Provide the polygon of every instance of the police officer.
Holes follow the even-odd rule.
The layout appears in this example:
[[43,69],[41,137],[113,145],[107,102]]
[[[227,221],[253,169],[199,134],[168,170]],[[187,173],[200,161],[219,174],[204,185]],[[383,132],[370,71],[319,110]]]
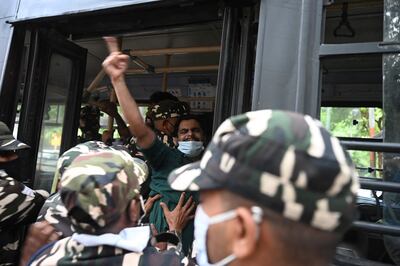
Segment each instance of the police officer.
[[[58,160],[53,183],[53,192],[56,192],[49,197],[45,202],[39,213],[36,223],[30,226],[23,249],[21,259],[21,266],[26,264],[29,260],[29,259],[38,249],[46,244],[59,239],[70,236],[75,232],[68,216],[68,212],[62,202],[58,188],[62,175],[76,158],[81,155],[86,154],[104,151],[115,151],[116,148],[108,146],[102,142],[98,141],[88,141],[72,148],[63,153]],[[139,179],[139,183],[143,183],[148,176],[148,168],[144,161],[137,158],[132,158],[135,164],[134,172]],[[146,202],[146,206],[150,204],[150,202]]]
[[139,179],[134,170],[136,164],[126,152],[114,150],[107,150],[79,155],[71,164],[62,175],[60,187],[60,195],[75,233],[71,236],[58,241],[35,256],[31,265],[154,265],[185,265],[188,261],[178,250],[173,247],[161,253],[149,244],[151,237],[150,226],[140,226],[141,214],[140,209],[145,207],[139,193]]
[[18,257],[21,240],[25,226],[35,221],[38,213],[46,198],[49,194],[44,191],[35,191],[29,188],[8,175],[4,169],[11,162],[18,158],[17,151],[22,150],[29,149],[29,146],[17,140],[13,137],[11,132],[4,122],[0,122],[0,265],[16,265],[18,262]]
[[197,249],[197,261],[200,266],[213,265],[305,265],[329,265],[338,242],[355,217],[355,196],[359,186],[354,167],[347,153],[341,146],[338,139],[332,136],[322,127],[321,123],[308,116],[283,111],[261,110],[233,117],[225,121],[219,128],[200,162],[184,166],[176,170],[170,175],[169,180],[172,188],[178,190],[200,191],[201,204],[197,208],[195,219],[195,238]]
[[189,108],[185,103],[177,101],[167,100],[163,100],[150,106],[148,111],[146,115],[146,119],[150,121],[151,125],[157,136],[163,143],[172,148],[177,148],[177,141],[174,137],[178,122],[180,117],[185,116],[189,114]]

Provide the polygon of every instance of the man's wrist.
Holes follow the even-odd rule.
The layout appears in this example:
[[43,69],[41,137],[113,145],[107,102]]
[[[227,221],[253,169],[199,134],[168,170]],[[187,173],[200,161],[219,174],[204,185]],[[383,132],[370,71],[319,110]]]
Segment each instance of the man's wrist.
[[112,78],[111,81],[115,88],[116,84],[117,85],[125,84],[125,79],[124,75],[122,75],[117,78]]

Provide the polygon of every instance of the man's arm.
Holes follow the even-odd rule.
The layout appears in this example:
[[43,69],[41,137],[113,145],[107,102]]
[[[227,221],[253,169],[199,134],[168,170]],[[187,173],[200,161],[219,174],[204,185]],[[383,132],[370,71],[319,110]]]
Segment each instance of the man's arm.
[[130,138],[132,136],[131,135],[127,126],[125,122],[122,118],[118,112],[116,104],[112,102],[108,101],[100,101],[102,102],[98,102],[92,103],[96,106],[98,106],[101,111],[105,113],[114,118],[117,124],[117,129],[121,138],[126,139]]
[[136,137],[138,146],[145,149],[150,147],[153,143],[155,139],[155,134],[145,123],[141,115],[138,107],[134,99],[131,95],[127,87],[124,74],[128,67],[129,56],[121,53],[118,47],[117,40],[112,37],[104,37],[110,53],[103,63],[103,68],[110,78],[115,91],[124,116],[129,124],[129,129],[132,135]]

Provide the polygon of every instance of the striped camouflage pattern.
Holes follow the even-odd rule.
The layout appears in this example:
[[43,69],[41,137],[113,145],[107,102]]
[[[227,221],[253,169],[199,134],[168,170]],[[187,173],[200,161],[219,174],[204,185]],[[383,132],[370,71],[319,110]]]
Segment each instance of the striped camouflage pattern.
[[166,266],[175,266],[196,265],[191,261],[190,261],[180,252],[173,248],[161,252],[150,246],[145,249],[142,253],[136,253],[105,245],[93,247],[86,247],[79,243],[68,237],[56,242],[54,246],[47,250],[32,262],[31,266],[46,266],[50,265],[65,266],[73,265],[90,266],[96,265],[117,266],[155,266],[159,265]]
[[46,221],[54,227],[59,234],[63,237],[71,236],[74,231],[73,227],[68,216],[68,212],[62,202],[60,194],[57,192],[52,195],[47,199],[45,203],[41,209],[37,218],[38,222],[42,221]]
[[60,193],[62,201],[68,211],[68,215],[73,225],[76,232],[94,234],[99,230],[119,219],[120,215],[125,211],[130,201],[134,198],[139,195],[139,180],[134,171],[135,165],[130,155],[122,151],[110,150],[79,155],[62,175]]
[[38,191],[32,190],[8,175],[5,171],[0,170],[0,265],[16,265],[19,258],[20,239],[24,232],[27,225],[35,221],[36,217],[48,194],[46,191]]
[[338,139],[332,136],[320,123],[309,116],[284,111],[262,110],[233,117],[225,121],[219,128],[200,162],[196,164],[187,165],[178,169],[171,174],[169,180],[173,189],[180,190],[195,190],[219,188],[228,189],[265,207],[271,209],[292,220],[299,221],[325,231],[341,231],[348,227],[355,215],[354,205],[355,195],[359,187],[355,169],[347,153],[341,146]]
[[169,100],[164,100],[160,102],[153,105],[149,107],[149,109],[146,115],[149,118],[154,121],[157,120],[170,118],[183,116],[188,114],[189,113],[189,109],[188,105],[182,102],[180,102]]
[[0,121],[0,151],[11,151],[16,150],[29,149],[30,147],[26,144],[18,140],[13,137],[12,133],[5,123]]

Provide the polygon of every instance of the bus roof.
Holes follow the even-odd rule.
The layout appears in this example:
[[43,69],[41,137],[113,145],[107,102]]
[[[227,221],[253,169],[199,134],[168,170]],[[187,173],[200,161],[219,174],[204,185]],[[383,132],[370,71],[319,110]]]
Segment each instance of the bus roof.
[[69,15],[106,9],[127,6],[150,3],[153,2],[160,2],[164,0],[84,0],[86,1],[78,0],[69,0],[67,1],[63,0],[59,1],[49,0],[21,0],[15,19],[11,23],[19,22],[41,18]]

